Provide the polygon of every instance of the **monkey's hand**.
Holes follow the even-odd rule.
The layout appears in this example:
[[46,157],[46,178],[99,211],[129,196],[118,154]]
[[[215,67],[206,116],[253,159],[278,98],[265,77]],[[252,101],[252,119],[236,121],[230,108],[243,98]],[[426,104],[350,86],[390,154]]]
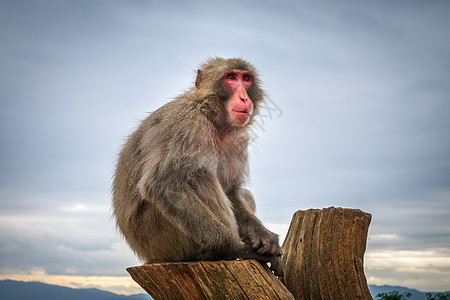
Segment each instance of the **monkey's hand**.
[[247,236],[244,240],[244,242],[252,246],[255,251],[259,254],[279,256],[281,255],[281,248],[279,245],[278,235],[273,233],[262,226],[260,227],[255,227],[247,231]]
[[237,251],[235,258],[239,260],[244,259],[255,259],[263,263],[270,263],[269,269],[273,271],[276,276],[282,277],[284,274],[283,263],[280,256],[269,254],[265,254],[267,255],[257,253],[252,246],[247,244],[243,244],[241,248]]

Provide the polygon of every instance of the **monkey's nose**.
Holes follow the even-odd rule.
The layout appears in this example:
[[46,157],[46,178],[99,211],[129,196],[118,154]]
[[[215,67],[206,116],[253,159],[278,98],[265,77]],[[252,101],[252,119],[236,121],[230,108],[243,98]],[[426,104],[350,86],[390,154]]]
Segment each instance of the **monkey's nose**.
[[243,91],[240,96],[241,101],[245,103],[245,102],[249,100],[249,98],[246,92],[244,91]]
[[245,103],[246,102],[249,100],[249,97],[246,90],[244,86],[239,86],[238,91],[237,90],[240,100]]

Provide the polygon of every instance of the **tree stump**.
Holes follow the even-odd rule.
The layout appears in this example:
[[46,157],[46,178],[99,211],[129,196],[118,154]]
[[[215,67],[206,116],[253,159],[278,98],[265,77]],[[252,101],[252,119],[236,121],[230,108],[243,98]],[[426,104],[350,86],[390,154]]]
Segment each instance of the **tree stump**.
[[372,299],[369,291],[364,273],[363,262],[369,225],[371,220],[371,215],[357,209],[347,209],[330,207],[322,210],[316,209],[310,209],[306,211],[297,211],[293,216],[287,236],[283,244],[283,259],[285,268],[284,283],[296,299],[331,299],[336,300],[341,299],[345,300],[356,299]]
[[145,264],[141,266],[128,268],[127,270],[133,279],[150,295],[155,299],[232,299],[294,299],[292,295],[268,268],[255,260],[245,260],[241,261],[209,261]]
[[284,279],[285,287],[266,266],[254,260],[232,261],[208,261],[147,264],[127,269],[133,279],[149,294],[155,299],[292,299],[332,300],[372,299],[369,291],[364,273],[363,262],[369,225],[371,220],[371,215],[356,209],[331,208],[296,211],[292,219],[288,233],[282,247],[285,272]]

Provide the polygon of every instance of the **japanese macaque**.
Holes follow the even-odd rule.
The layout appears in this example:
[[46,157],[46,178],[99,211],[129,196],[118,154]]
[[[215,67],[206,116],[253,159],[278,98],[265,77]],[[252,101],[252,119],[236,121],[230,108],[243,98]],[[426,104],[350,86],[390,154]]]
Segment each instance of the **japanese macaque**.
[[249,137],[248,128],[258,110],[258,105],[264,98],[254,66],[241,59],[212,58],[199,67],[194,85],[190,90],[160,108],[147,117],[124,145],[117,163],[113,186],[113,208],[118,227],[133,250],[147,263],[209,260],[256,259],[264,263],[270,263],[270,269],[277,275],[282,277],[283,271],[278,236],[265,228],[255,214],[255,204],[252,194],[243,185],[248,174],[248,148]]

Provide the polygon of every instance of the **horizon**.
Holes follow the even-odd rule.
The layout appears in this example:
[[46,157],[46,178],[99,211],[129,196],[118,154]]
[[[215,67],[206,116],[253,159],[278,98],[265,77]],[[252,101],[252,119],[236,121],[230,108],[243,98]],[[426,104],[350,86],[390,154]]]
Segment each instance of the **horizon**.
[[[374,285],[368,284],[369,289],[371,290],[374,288],[384,288],[388,289],[388,292],[393,291],[402,292],[403,289],[405,289],[422,293],[438,293],[440,292],[432,291],[423,291],[412,288],[400,286],[391,285],[385,284],[387,285]],[[0,281],[7,281],[25,283],[39,283],[60,287],[67,287],[67,288],[84,290],[95,289],[101,291],[112,292],[110,291],[106,290],[97,288],[86,288],[74,287],[70,287],[66,285],[51,284],[39,281],[24,281],[8,279],[0,279]],[[113,292],[115,294],[120,295],[124,295],[128,296],[142,294],[151,296],[145,291],[141,287],[141,291],[137,293],[132,293],[122,294]],[[450,290],[446,290],[448,291],[442,291],[450,293]]]
[[247,1],[236,6],[217,1],[182,2],[128,1],[19,0],[0,2],[0,123],[0,279],[28,278],[43,282],[60,282],[73,287],[92,287],[124,294],[142,289],[126,274],[125,268],[142,264],[122,239],[111,217],[110,187],[116,159],[122,145],[143,118],[189,88],[195,80],[195,69],[209,57],[242,57],[256,66],[268,97],[256,123],[251,129],[253,139],[250,148],[250,179],[247,186],[255,196],[257,215],[267,228],[280,235],[281,244],[295,210],[331,207],[357,208],[372,214],[364,262],[367,284],[379,285],[389,284],[439,292],[446,291],[450,285],[450,100],[450,42],[450,1],[407,1],[362,3],[358,1],[335,2]]

